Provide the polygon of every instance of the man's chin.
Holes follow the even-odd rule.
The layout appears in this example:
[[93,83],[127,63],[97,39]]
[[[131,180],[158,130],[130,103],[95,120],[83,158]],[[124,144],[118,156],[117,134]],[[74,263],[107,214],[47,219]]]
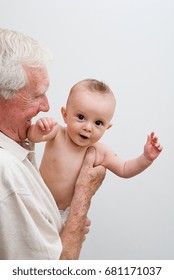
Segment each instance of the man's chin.
[[19,135],[18,133],[20,141],[22,141],[26,139],[27,137],[27,131],[29,127],[27,128],[24,129],[24,128],[20,130],[19,131]]

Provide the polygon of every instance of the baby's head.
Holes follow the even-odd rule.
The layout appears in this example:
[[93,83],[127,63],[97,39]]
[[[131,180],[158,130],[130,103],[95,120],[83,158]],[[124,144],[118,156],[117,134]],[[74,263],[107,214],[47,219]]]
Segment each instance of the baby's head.
[[67,125],[68,133],[73,142],[81,146],[89,146],[93,144],[99,140],[107,129],[111,128],[111,124],[110,122],[113,116],[115,110],[116,102],[114,95],[110,88],[104,83],[94,79],[86,79],[79,82],[72,87],[66,104],[66,108],[62,108],[62,113],[64,120]]

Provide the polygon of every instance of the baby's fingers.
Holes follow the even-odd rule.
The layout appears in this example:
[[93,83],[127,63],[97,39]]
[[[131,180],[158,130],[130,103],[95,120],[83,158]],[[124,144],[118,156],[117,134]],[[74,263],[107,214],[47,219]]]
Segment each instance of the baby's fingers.
[[152,142],[156,143],[158,141],[158,137],[154,135],[156,134],[153,132],[151,132],[150,137],[149,137],[151,141]]
[[58,124],[57,123],[54,119],[49,117],[49,118],[44,119],[46,120],[45,124],[45,128],[48,130],[52,129],[54,125]]
[[51,130],[54,125],[58,123],[53,119],[51,118],[46,117],[48,118],[42,118],[37,121],[37,125],[43,130],[46,131],[44,130],[48,131]]
[[149,141],[150,140],[152,144],[156,146],[156,143],[158,145],[159,144],[158,139],[158,137],[154,134],[156,133],[152,132],[149,137]]
[[45,130],[45,123],[44,119],[40,119],[38,120],[37,120],[36,124],[40,129]]
[[159,142],[155,143],[154,142],[154,146],[158,151],[162,151],[163,148]]

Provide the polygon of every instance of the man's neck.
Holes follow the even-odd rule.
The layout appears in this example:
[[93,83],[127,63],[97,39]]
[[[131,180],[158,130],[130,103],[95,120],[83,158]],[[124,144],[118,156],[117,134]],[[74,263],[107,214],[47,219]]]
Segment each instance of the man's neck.
[[0,132],[2,132],[2,133],[16,142],[20,142],[16,139],[15,135],[16,134],[10,131],[10,130],[3,127],[0,127]]

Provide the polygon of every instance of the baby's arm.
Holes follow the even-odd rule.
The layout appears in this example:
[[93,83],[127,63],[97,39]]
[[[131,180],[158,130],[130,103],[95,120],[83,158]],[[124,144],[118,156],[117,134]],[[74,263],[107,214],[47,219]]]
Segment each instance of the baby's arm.
[[137,158],[131,160],[125,161],[121,159],[117,156],[112,153],[114,152],[107,151],[104,157],[104,166],[117,175],[124,178],[129,178],[134,176],[142,172],[148,167],[151,165],[154,160],[158,157],[162,150],[162,148],[159,142],[158,143],[158,139],[155,135],[153,131],[149,136],[148,135],[147,141],[144,147],[144,153]]
[[27,136],[30,141],[34,142],[38,142],[47,141],[51,140],[56,136],[59,129],[59,126],[55,120],[49,117],[44,117],[46,118],[42,118],[36,121],[36,123],[30,126],[27,132]]

